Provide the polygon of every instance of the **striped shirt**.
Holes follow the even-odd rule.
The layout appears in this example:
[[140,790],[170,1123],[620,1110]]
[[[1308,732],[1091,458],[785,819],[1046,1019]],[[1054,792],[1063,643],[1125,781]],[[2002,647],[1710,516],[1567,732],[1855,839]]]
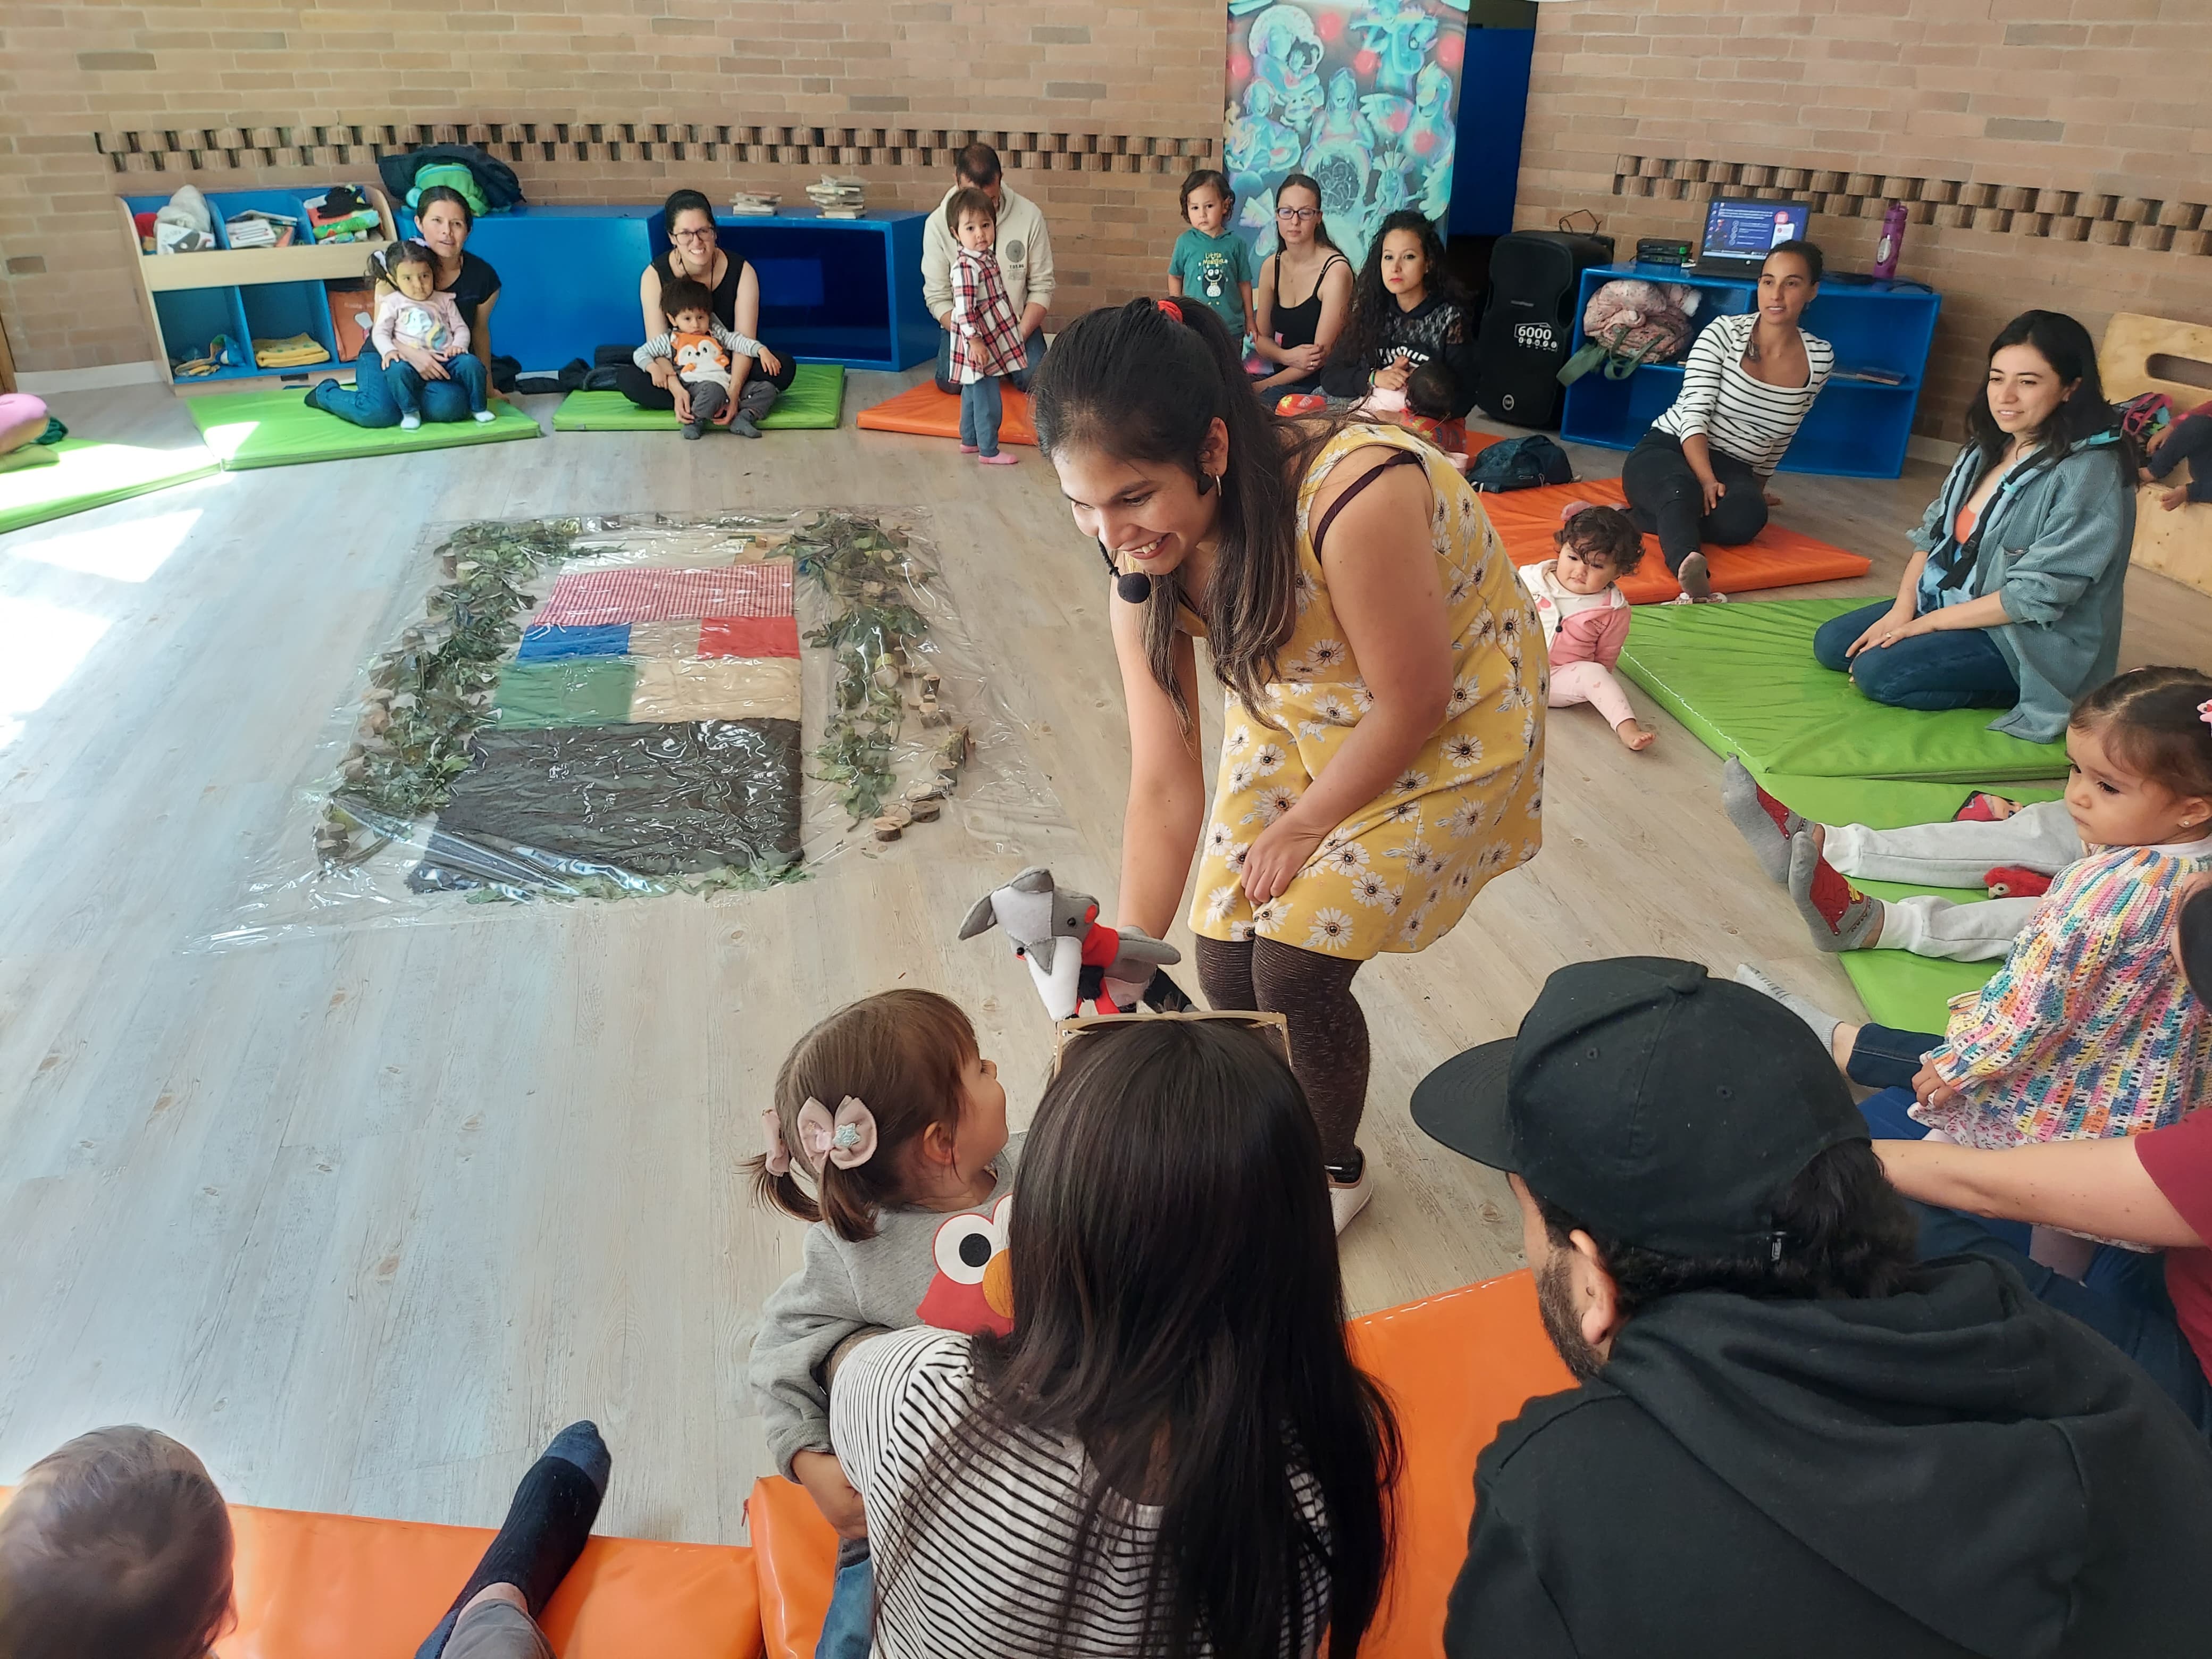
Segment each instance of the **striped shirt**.
[[1684,384],[1673,405],[1652,424],[1680,439],[1703,434],[1712,447],[1741,460],[1762,475],[1772,473],[1834,366],[1834,352],[1827,342],[1808,332],[1801,334],[1811,372],[1802,387],[1773,386],[1754,378],[1741,365],[1757,320],[1756,313],[1717,318],[1699,334],[1686,361]]
[[2212,841],[2179,846],[2100,848],[2062,872],[2015,942],[2003,967],[1981,990],[1954,1000],[1945,1041],[1926,1056],[1930,1065],[1964,1097],[1957,1105],[1914,1107],[1911,1115],[1966,1146],[1993,1149],[2057,1139],[2119,1137],[2169,1125],[2205,1102],[2212,1075],[2212,1024],[2174,963],[2168,945],[2179,884],[2188,876],[2212,868]]
[[[994,1434],[976,1460],[928,1496],[936,1510],[927,1551],[898,1566],[907,1507],[934,1453],[978,1403],[966,1336],[921,1328],[872,1339],[854,1350],[838,1371],[830,1397],[831,1437],[846,1475],[866,1500],[880,1602],[873,1650],[879,1659],[1028,1659],[1060,1644],[1065,1652],[1103,1656],[1139,1655],[1159,1510],[1108,1495],[1094,1534],[1090,1567],[1065,1629],[1055,1629],[1077,1529],[1096,1475],[1080,1446],[1021,1431]],[[1318,1630],[1326,1617],[1327,1586],[1317,1579],[1304,1585],[1308,1627]],[[1316,1493],[1311,1513],[1317,1528],[1322,1522]]]

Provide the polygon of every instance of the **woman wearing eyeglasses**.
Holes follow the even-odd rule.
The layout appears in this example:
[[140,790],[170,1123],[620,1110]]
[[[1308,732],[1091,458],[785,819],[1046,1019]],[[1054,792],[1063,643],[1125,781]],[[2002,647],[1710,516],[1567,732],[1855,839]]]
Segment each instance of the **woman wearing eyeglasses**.
[[[1260,389],[1280,394],[1317,391],[1321,369],[1351,311],[1352,267],[1330,238],[1322,216],[1319,185],[1305,173],[1291,173],[1277,189],[1275,221],[1280,247],[1262,264],[1255,291],[1256,331],[1254,349],[1278,370],[1255,383]],[[1305,298],[1291,303],[1291,294],[1303,294]]]
[[[641,276],[640,295],[645,340],[656,340],[672,330],[660,302],[663,283],[680,276],[698,282],[710,289],[714,317],[735,334],[757,340],[760,300],[757,276],[749,263],[720,248],[711,204],[703,193],[684,188],[668,196],[663,212],[672,246],[653,258]],[[744,436],[758,436],[757,422],[796,375],[795,362],[763,347],[758,360],[732,353],[732,396],[718,419]],[[617,387],[640,408],[672,410],[681,424],[690,421],[690,400],[672,358],[653,358],[649,370],[626,362],[617,368]]]

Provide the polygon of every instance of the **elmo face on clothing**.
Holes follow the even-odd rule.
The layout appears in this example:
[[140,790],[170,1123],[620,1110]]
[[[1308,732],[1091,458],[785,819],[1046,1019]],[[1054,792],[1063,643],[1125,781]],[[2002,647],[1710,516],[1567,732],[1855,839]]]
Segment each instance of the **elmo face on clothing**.
[[950,1217],[939,1228],[933,1245],[938,1271],[915,1311],[919,1322],[929,1327],[967,1334],[986,1330],[1004,1337],[1012,1330],[1012,1303],[1006,1243],[1012,1197],[1001,1197],[987,1214],[972,1212]]

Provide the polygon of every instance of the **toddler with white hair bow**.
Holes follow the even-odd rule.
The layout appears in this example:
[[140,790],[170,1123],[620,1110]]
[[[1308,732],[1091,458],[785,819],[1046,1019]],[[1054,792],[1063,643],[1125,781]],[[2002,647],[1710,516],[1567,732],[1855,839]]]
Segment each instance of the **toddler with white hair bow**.
[[1013,1320],[1006,1253],[1010,1191],[1023,1138],[1007,1133],[1005,1092],[965,1014],[946,998],[922,990],[894,990],[861,1000],[832,1014],[797,1042],[777,1075],[774,1105],[762,1114],[764,1151],[750,1163],[757,1195],[776,1208],[806,1222],[802,1266],[766,1302],[749,1369],[769,1449],[781,1471],[804,1485],[843,1540],[823,1651],[847,1650],[830,1636],[858,1630],[857,1652],[864,1654],[873,1593],[862,1506],[830,1444],[827,1376],[832,1358],[842,1345],[874,1331],[924,1325],[963,1333],[1011,1331]]

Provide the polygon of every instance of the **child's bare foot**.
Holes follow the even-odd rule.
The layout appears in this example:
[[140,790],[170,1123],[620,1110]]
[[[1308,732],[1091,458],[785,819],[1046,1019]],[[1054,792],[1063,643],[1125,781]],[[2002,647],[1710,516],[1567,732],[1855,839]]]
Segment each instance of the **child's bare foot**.
[[2160,501],[2162,510],[2170,512],[2178,510],[2185,505],[2187,500],[2187,491],[2185,488],[2178,487],[2166,489],[2160,493]]
[[1640,751],[1649,747],[1656,738],[1656,732],[1632,717],[1619,723],[1614,729],[1622,744],[1632,751]]

